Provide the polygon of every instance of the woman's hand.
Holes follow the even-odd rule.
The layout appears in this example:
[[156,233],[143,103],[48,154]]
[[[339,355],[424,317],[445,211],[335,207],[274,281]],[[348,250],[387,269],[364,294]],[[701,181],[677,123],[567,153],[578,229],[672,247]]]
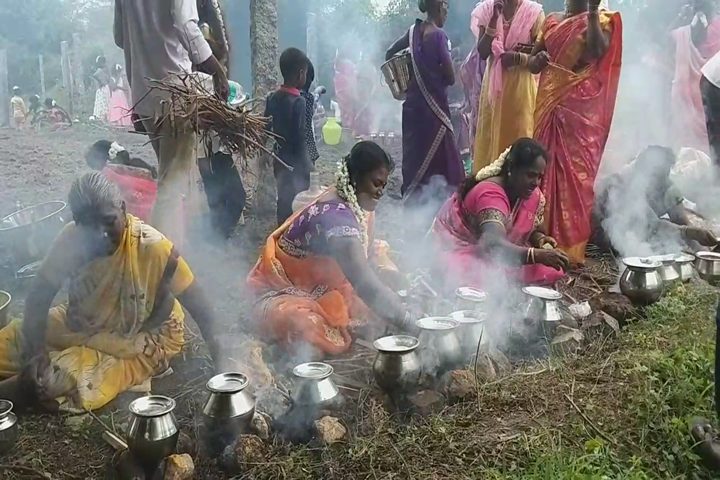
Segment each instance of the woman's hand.
[[51,371],[51,363],[47,353],[43,353],[32,358],[28,364],[23,369],[18,377],[18,387],[20,391],[20,395],[30,408],[37,409],[47,412],[56,412],[59,407],[58,401],[52,398],[46,389],[46,386],[49,382],[49,375]]
[[543,249],[547,249],[545,245],[548,245],[554,249],[558,247],[557,241],[553,238],[547,235],[541,234],[534,239],[533,247]]
[[518,57],[519,53],[513,51],[509,52],[503,52],[500,57],[501,64],[503,68],[508,69],[517,66],[518,62]]
[[535,74],[539,73],[547,67],[550,61],[550,57],[546,51],[540,51],[539,53],[531,57],[528,65],[531,72]]
[[534,249],[533,253],[536,264],[541,264],[555,269],[556,270],[561,270],[565,271],[569,270],[570,264],[569,257],[564,252],[557,250]]
[[407,290],[410,285],[405,275],[397,270],[390,268],[381,268],[376,271],[378,276],[384,285],[396,292],[400,290]]
[[718,240],[714,233],[708,230],[696,227],[686,227],[684,230],[684,236],[686,240],[693,240],[697,242],[703,246],[714,246],[718,244]]
[[503,13],[504,5],[504,0],[494,0],[493,10],[493,14],[492,17],[496,19]]

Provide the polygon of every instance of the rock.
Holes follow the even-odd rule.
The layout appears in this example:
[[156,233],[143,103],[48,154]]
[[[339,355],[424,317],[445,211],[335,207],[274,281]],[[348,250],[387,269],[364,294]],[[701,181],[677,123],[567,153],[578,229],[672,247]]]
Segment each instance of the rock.
[[512,366],[510,362],[506,356],[501,351],[494,347],[489,347],[487,353],[491,361],[493,362],[495,371],[498,377],[504,377],[512,373]]
[[598,336],[605,338],[611,335],[619,336],[620,326],[617,320],[603,311],[599,311],[592,314],[583,321],[581,329],[587,337]]
[[442,394],[432,390],[424,390],[407,396],[407,400],[412,411],[422,416],[427,416],[435,413],[439,413],[447,404],[447,400]]
[[263,360],[263,352],[268,349],[267,345],[257,340],[247,340],[240,345],[237,349],[238,354],[237,359],[238,363],[242,366],[242,371],[248,375],[252,388],[256,391],[264,387],[271,387],[275,386],[275,379],[270,369]]
[[243,469],[252,464],[260,464],[266,462],[268,453],[268,449],[265,443],[258,437],[254,435],[241,435],[236,442],[234,446],[235,462],[237,467]]
[[443,378],[443,390],[450,402],[456,402],[465,400],[475,394],[476,386],[477,385],[472,370],[455,370],[447,373]]
[[162,480],[189,480],[194,477],[195,467],[191,456],[187,454],[183,454],[181,455],[171,455],[165,459],[165,472]]
[[256,435],[262,440],[268,440],[270,435],[270,418],[261,413],[256,412],[252,419],[251,428],[252,432]]
[[343,440],[347,434],[347,430],[337,418],[328,416],[326,416],[314,422],[314,426],[317,432],[319,439],[326,445],[331,445],[339,442]]
[[78,431],[83,429],[91,424],[93,420],[91,416],[86,414],[86,415],[69,416],[64,420],[63,424],[67,427],[74,431]]
[[471,365],[471,368],[476,371],[478,379],[481,383],[491,382],[496,380],[497,374],[491,358],[488,353],[484,352],[480,352],[476,364]]
[[637,311],[628,298],[619,293],[608,292],[604,292],[589,300],[589,304],[593,312],[603,311],[618,321],[621,327],[637,316]]
[[180,455],[187,454],[193,457],[197,454],[197,444],[189,435],[184,432],[180,432],[176,448],[176,454]]
[[550,345],[551,350],[558,355],[571,355],[575,354],[581,350],[585,336],[583,334],[580,330],[572,329],[561,325],[556,329],[556,334]]

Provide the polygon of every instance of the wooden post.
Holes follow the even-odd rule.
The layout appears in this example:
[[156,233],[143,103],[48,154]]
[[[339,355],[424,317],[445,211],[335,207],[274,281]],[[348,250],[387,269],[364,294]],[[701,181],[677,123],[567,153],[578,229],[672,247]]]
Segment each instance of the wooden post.
[[7,50],[0,50],[0,126],[9,126],[10,124],[9,111],[10,113],[9,98],[8,71],[7,66]]
[[74,84],[74,92],[78,95],[82,96],[85,92],[84,85],[84,81],[81,46],[80,35],[76,33],[72,35],[73,43],[73,58],[72,63],[73,69],[72,69]]
[[74,115],[73,100],[73,93],[72,76],[68,42],[63,40],[61,43],[61,63],[63,86],[67,95],[67,98],[69,102],[70,115]]
[[39,61],[40,83],[43,102],[46,96],[46,86],[45,79],[44,64],[44,60],[43,55],[39,55],[38,61]]

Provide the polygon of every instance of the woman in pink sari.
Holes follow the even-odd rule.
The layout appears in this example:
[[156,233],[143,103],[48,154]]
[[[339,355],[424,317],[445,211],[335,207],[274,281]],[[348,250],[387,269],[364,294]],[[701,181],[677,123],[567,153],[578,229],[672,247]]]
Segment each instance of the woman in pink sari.
[[132,112],[127,99],[128,98],[127,91],[126,81],[123,74],[123,69],[121,65],[116,64],[111,75],[109,109],[108,118],[110,125],[117,127],[128,127],[132,126],[131,116]]
[[540,144],[529,138],[520,138],[494,162],[463,182],[459,189],[444,205],[436,217],[429,235],[438,252],[438,263],[454,286],[469,285],[486,290],[496,284],[499,278],[504,277],[523,284],[551,285],[564,276],[569,264],[568,257],[562,252],[555,249],[556,241],[543,233],[544,197],[539,188],[541,178],[545,170],[548,153]]
[[688,25],[676,29],[672,33],[676,48],[675,63],[675,74],[672,89],[672,107],[673,129],[679,147],[689,147],[709,154],[709,143],[700,88],[701,70],[707,61],[720,51],[720,18],[716,14],[716,8],[713,0],[694,0],[694,15]]

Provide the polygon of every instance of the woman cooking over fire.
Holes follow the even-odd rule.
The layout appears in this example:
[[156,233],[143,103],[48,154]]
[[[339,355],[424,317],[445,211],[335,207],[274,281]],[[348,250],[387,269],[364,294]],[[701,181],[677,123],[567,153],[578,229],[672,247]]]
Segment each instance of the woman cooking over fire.
[[[34,286],[27,299],[24,321],[14,321],[0,331],[0,375],[10,379],[0,382],[0,398],[9,399],[19,406],[40,409],[93,410],[104,406],[122,392],[167,369],[171,358],[181,351],[183,344],[183,306],[188,310],[208,341],[213,357],[218,360],[210,307],[188,266],[169,241],[156,230],[126,213],[118,190],[102,173],[93,172],[73,181],[68,200],[74,219],[59,233],[41,266]],[[50,308],[65,280],[69,280],[68,303]]]
[[545,50],[551,61],[541,73],[536,103],[534,138],[547,147],[549,153],[548,167],[542,182],[542,190],[548,201],[545,213],[549,234],[554,237],[573,262],[582,264],[591,231],[591,218],[594,196],[594,183],[605,148],[613,117],[621,68],[622,46],[622,22],[619,13],[607,11],[600,7],[601,0],[568,0],[566,12],[548,15],[533,51],[534,56]]
[[411,48],[413,70],[402,114],[403,156],[402,172],[403,176],[402,194],[406,201],[411,198],[420,199],[422,186],[427,185],[434,176],[442,176],[453,189],[462,181],[464,170],[454,136],[449,107],[447,89],[455,83],[454,65],[451,56],[450,41],[442,28],[446,20],[449,8],[448,0],[419,0],[419,9],[428,16],[425,21],[417,20],[407,33],[395,42],[386,53],[387,61],[403,49]]
[[463,182],[458,191],[445,203],[434,222],[430,236],[439,253],[438,264],[447,274],[447,278],[457,282],[454,286],[469,285],[485,289],[498,278],[498,272],[524,284],[552,285],[563,276],[569,265],[568,257],[561,251],[554,249],[556,241],[543,233],[543,215],[545,200],[538,187],[545,171],[548,154],[540,144],[530,138],[520,138],[494,162]]
[[394,167],[392,160],[384,150],[373,142],[363,141],[355,145],[350,154],[342,161],[336,187],[328,190],[310,205],[294,214],[269,237],[254,268],[248,276],[248,284],[257,296],[256,314],[261,334],[271,340],[284,343],[305,342],[326,355],[340,354],[350,348],[351,342],[348,328],[379,317],[403,327],[412,317],[399,298],[383,281],[400,286],[403,279],[388,259],[384,242],[373,241],[374,211],[384,192],[388,178]]

